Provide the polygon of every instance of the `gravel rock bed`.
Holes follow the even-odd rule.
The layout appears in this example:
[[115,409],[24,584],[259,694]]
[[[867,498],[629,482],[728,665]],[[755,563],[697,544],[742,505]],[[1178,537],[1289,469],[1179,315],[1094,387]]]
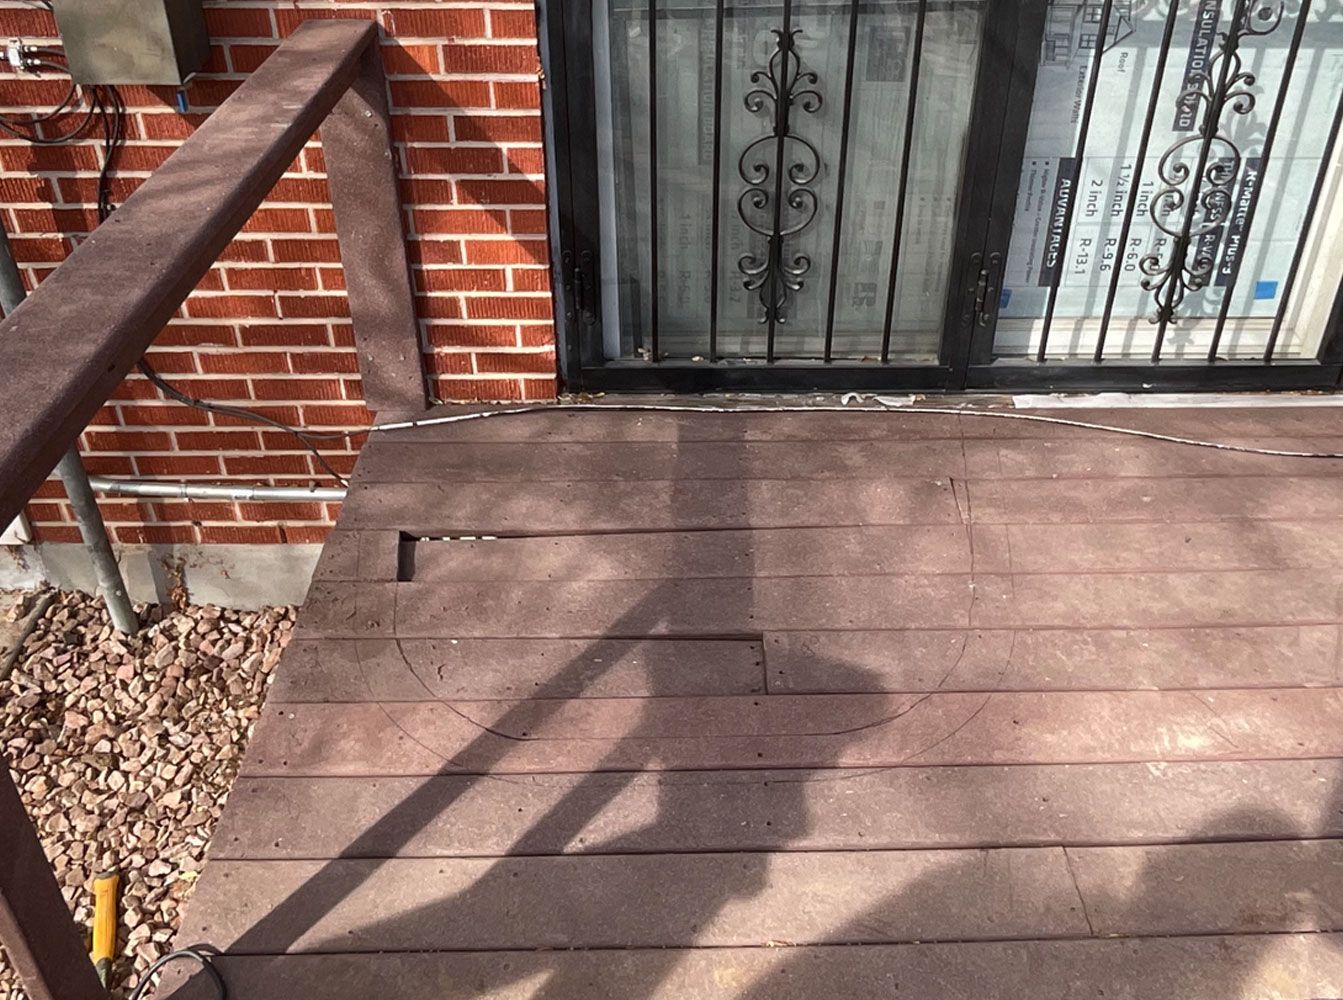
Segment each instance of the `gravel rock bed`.
[[[87,929],[91,919],[93,877],[110,868],[121,872],[120,953],[114,979],[114,996],[123,996],[150,963],[168,950],[179,923],[179,909],[191,891],[280,654],[293,632],[293,608],[241,611],[208,606],[136,606],[145,625],[135,638],[114,633],[100,600],[80,593],[62,593],[46,610],[27,639],[10,676],[0,679],[0,744],[78,923]],[[0,997],[17,1000],[25,995],[0,955]]]

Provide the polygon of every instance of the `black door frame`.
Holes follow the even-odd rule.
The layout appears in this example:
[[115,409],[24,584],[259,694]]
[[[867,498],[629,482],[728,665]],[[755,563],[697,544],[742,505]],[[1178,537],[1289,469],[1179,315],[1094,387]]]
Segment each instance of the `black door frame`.
[[1145,364],[983,358],[983,344],[991,344],[997,317],[996,302],[1017,196],[1047,5],[1039,0],[989,0],[957,205],[957,222],[939,362],[920,366],[868,362],[716,361],[605,359],[601,348],[600,241],[596,144],[596,113],[591,4],[602,0],[536,0],[544,80],[542,97],[551,239],[550,246],[559,371],[565,390],[700,392],[715,390],[800,391],[1038,391],[1331,389],[1343,378],[1343,286],[1337,294],[1316,359]]

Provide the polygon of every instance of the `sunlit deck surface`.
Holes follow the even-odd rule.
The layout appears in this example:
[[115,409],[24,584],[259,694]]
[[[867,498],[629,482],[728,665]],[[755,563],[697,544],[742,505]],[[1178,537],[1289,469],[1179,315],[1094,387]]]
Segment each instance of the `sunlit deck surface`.
[[[555,412],[375,435],[368,444],[222,821],[177,943],[215,945],[234,996],[245,998],[648,1000],[1116,998],[1127,1000],[1302,1000],[1343,995],[1343,602],[1343,461],[1266,458],[1013,421],[890,413],[746,415]],[[1307,450],[1343,450],[1343,407],[1062,412],[1172,434]],[[212,996],[191,980],[175,996]]]

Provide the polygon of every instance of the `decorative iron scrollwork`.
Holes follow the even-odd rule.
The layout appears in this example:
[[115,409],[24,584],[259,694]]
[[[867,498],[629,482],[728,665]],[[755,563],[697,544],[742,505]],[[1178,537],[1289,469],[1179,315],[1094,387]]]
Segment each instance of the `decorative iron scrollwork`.
[[813,262],[806,254],[785,254],[784,240],[805,230],[814,221],[820,204],[811,186],[821,172],[821,157],[815,145],[792,132],[789,115],[793,108],[814,115],[823,104],[817,73],[803,70],[796,45],[801,29],[770,29],[778,41],[765,69],[754,70],[749,78],[755,86],[744,96],[745,107],[753,113],[768,113],[772,119],[772,131],[750,142],[739,158],[738,173],[747,186],[736,200],[739,217],[752,232],[768,240],[764,254],[746,253],[737,262],[746,290],[758,293],[762,308],[760,323],[784,323],[791,293],[800,291]]
[[[1179,140],[1161,156],[1157,173],[1163,185],[1153,197],[1149,213],[1155,226],[1172,241],[1168,257],[1158,247],[1139,260],[1143,288],[1153,293],[1155,309],[1150,321],[1164,325],[1177,319],[1176,313],[1188,293],[1203,289],[1212,277],[1218,243],[1217,231],[1230,215],[1234,204],[1233,188],[1242,164],[1242,152],[1228,136],[1224,117],[1228,110],[1236,116],[1247,116],[1255,108],[1255,74],[1245,69],[1239,48],[1244,39],[1271,34],[1283,22],[1284,0],[1238,0],[1227,30],[1219,33],[1220,46],[1205,70],[1193,73],[1177,101],[1177,107],[1194,109],[1200,118],[1195,133]],[[1188,159],[1197,156],[1192,170]]]

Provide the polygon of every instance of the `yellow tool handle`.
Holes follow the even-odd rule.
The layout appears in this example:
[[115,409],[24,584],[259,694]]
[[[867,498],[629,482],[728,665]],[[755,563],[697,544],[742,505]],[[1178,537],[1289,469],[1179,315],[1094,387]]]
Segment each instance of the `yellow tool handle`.
[[92,948],[91,957],[105,986],[109,977],[116,947],[117,931],[117,895],[119,884],[119,875],[115,872],[108,872],[96,877],[93,882],[94,908],[92,931]]

